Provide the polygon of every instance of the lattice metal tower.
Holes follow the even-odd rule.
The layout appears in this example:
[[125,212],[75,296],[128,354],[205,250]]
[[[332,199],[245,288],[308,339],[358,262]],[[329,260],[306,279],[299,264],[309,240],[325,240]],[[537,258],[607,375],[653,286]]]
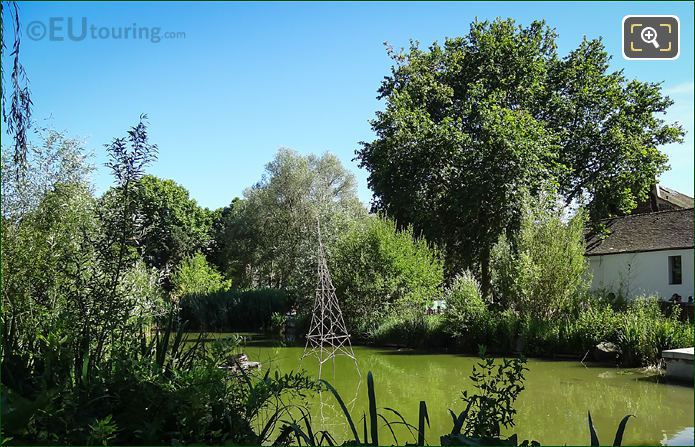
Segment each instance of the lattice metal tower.
[[302,358],[313,355],[317,357],[319,362],[319,379],[321,376],[323,364],[330,360],[335,361],[335,355],[344,355],[353,359],[359,375],[359,370],[342,314],[328,268],[326,259],[325,250],[321,240],[320,224],[317,220],[318,236],[318,265],[317,272],[318,280],[310,328],[309,332],[306,337],[307,341]]

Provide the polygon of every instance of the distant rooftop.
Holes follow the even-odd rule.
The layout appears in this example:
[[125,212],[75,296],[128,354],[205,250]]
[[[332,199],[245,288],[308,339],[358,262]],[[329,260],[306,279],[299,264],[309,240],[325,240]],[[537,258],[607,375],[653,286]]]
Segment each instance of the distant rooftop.
[[659,197],[664,200],[671,203],[676,206],[683,208],[694,208],[695,202],[693,198],[672,189],[658,185],[659,191]]
[[653,184],[647,197],[638,203],[636,209],[631,213],[635,214],[639,214],[662,211],[691,208],[695,207],[695,202],[693,198],[670,188],[662,186],[658,184]]
[[624,253],[693,248],[693,233],[694,229],[693,208],[673,210],[631,215],[609,219],[603,222],[609,232],[608,236],[592,233],[587,236],[587,246],[586,255],[591,256]]

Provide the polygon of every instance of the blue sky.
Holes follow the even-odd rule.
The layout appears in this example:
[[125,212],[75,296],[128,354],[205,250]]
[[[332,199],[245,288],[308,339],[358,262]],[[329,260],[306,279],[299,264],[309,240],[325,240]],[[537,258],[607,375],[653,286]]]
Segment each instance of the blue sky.
[[[672,170],[664,175],[661,183],[693,195],[693,2],[592,2],[332,3],[142,3],[36,2],[20,4],[25,35],[31,22],[48,23],[51,17],[87,18],[88,24],[100,27],[160,27],[163,32],[184,32],[186,38],[164,39],[157,43],[144,39],[33,40],[24,35],[22,53],[33,91],[34,117],[40,125],[53,127],[85,141],[99,167],[94,179],[99,193],[112,182],[102,163],[106,160],[103,145],[135,123],[140,113],[149,114],[151,139],[160,147],[160,156],[149,172],[182,183],[201,205],[213,208],[224,206],[261,178],[265,165],[280,147],[290,147],[302,153],[334,152],[357,177],[360,198],[366,204],[370,198],[365,172],[352,160],[359,141],[372,139],[369,121],[383,105],[376,98],[376,90],[391,66],[382,42],[398,47],[407,46],[410,38],[425,44],[466,33],[472,20],[511,17],[524,24],[543,18],[559,32],[559,53],[564,55],[585,37],[603,37],[615,69],[624,69],[628,77],[648,81],[663,81],[665,90],[676,102],[666,118],[681,122],[688,132],[685,144],[661,148],[669,155]],[[675,61],[625,61],[621,55],[621,20],[627,14],[676,14],[681,19],[681,57]]]

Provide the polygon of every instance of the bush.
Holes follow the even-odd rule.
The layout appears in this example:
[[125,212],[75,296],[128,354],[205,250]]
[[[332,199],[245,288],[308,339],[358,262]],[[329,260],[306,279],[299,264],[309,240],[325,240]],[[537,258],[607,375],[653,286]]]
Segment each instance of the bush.
[[226,291],[203,295],[193,295],[184,297],[180,304],[180,318],[184,321],[188,321],[189,328],[193,330],[220,331],[224,332],[237,331],[258,331],[270,327],[274,313],[283,314],[289,310],[290,304],[290,298],[285,291],[274,289],[260,289],[247,291]]
[[550,356],[557,354],[571,354],[582,356],[603,341],[615,342],[622,350],[621,362],[623,366],[643,366],[657,363],[663,350],[692,345],[693,329],[691,325],[681,322],[677,311],[667,316],[661,313],[658,297],[643,297],[635,300],[628,305],[626,311],[615,311],[608,302],[597,300],[590,302],[576,314],[561,318],[541,319],[530,317],[524,318],[520,327],[520,332],[525,342],[524,351],[527,355]]
[[470,271],[466,271],[462,274],[457,276],[445,293],[446,307],[444,314],[446,325],[446,329],[451,335],[455,339],[460,341],[464,338],[474,333],[473,329],[479,324],[480,320],[486,317],[487,307],[481,295],[480,286],[478,282]]
[[173,295],[179,299],[191,295],[202,295],[211,294],[228,291],[232,285],[230,280],[224,280],[223,276],[213,267],[208,262],[202,254],[198,253],[193,256],[183,260],[172,275]]
[[385,345],[398,345],[416,348],[454,348],[459,351],[474,352],[480,344],[486,346],[489,351],[504,355],[519,351],[525,355],[545,357],[552,357],[559,354],[575,356],[580,359],[603,341],[613,342],[620,346],[623,354],[620,361],[623,366],[645,366],[658,363],[662,350],[691,346],[694,334],[692,325],[680,321],[677,309],[666,316],[661,312],[658,299],[654,297],[638,299],[630,303],[625,311],[616,311],[605,301],[594,299],[582,304],[575,312],[554,318],[542,319],[531,316],[521,316],[511,309],[500,311],[486,308],[477,291],[475,280],[468,275],[461,275],[447,291],[447,299],[450,305],[443,315],[426,315],[422,312],[413,310],[396,312],[385,319],[372,333],[369,342]]
[[488,334],[487,345],[491,346],[499,352],[512,352],[516,350],[516,342],[520,329],[521,321],[517,314],[510,309],[507,309],[501,312],[490,313],[489,321],[486,326],[489,330],[485,333]]
[[628,305],[627,311],[619,315],[618,319],[617,342],[622,348],[625,363],[646,365],[656,363],[660,357],[662,350],[691,346],[693,334],[692,326],[679,321],[677,311],[667,317],[662,315],[658,297],[644,297],[637,299]]
[[349,332],[357,336],[365,337],[377,329],[392,312],[402,306],[422,311],[439,293],[443,278],[443,265],[436,250],[423,239],[416,238],[411,227],[399,231],[392,220],[375,216],[370,216],[358,222],[338,240],[329,258],[333,280]]
[[565,324],[567,328],[564,340],[564,348],[565,352],[585,353],[589,350],[594,348],[597,344],[603,341],[617,340],[617,314],[609,304],[604,304],[597,302],[580,311],[576,319],[568,319]]
[[437,348],[449,346],[450,338],[445,330],[445,323],[443,317],[439,315],[425,315],[420,312],[388,317],[373,333],[370,338],[371,342],[383,345],[391,345],[404,346],[414,348]]
[[551,356],[560,352],[560,335],[563,324],[558,324],[558,320],[545,320],[529,317],[522,319],[520,330],[520,334],[524,342],[524,351],[527,355],[540,356]]
[[553,208],[549,201],[540,200],[526,205],[523,211],[519,232],[511,242],[504,235],[493,248],[491,255],[492,278],[496,299],[500,300],[503,306],[515,308],[520,314],[541,320],[557,316],[571,308],[576,300],[583,295],[589,284],[588,267],[585,257],[584,226],[585,214],[580,211],[567,222],[563,221],[561,211]]

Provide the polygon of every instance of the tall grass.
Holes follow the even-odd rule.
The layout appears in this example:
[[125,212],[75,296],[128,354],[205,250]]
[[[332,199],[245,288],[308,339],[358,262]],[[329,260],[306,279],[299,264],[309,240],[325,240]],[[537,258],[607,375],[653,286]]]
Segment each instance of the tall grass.
[[464,352],[475,352],[478,345],[486,345],[491,352],[506,354],[520,351],[529,356],[552,357],[558,355],[569,355],[581,358],[601,342],[608,341],[619,345],[623,353],[620,361],[623,366],[646,366],[658,363],[662,350],[691,346],[693,341],[693,325],[680,321],[678,308],[665,314],[661,312],[658,298],[649,297],[635,299],[622,310],[616,310],[610,303],[599,300],[590,300],[572,312],[552,318],[523,317],[509,309],[501,311],[492,309],[477,310],[474,318],[467,317],[460,321],[450,315],[424,315],[411,312],[388,317],[373,333],[370,341],[376,344],[396,344],[416,348],[449,348]]

